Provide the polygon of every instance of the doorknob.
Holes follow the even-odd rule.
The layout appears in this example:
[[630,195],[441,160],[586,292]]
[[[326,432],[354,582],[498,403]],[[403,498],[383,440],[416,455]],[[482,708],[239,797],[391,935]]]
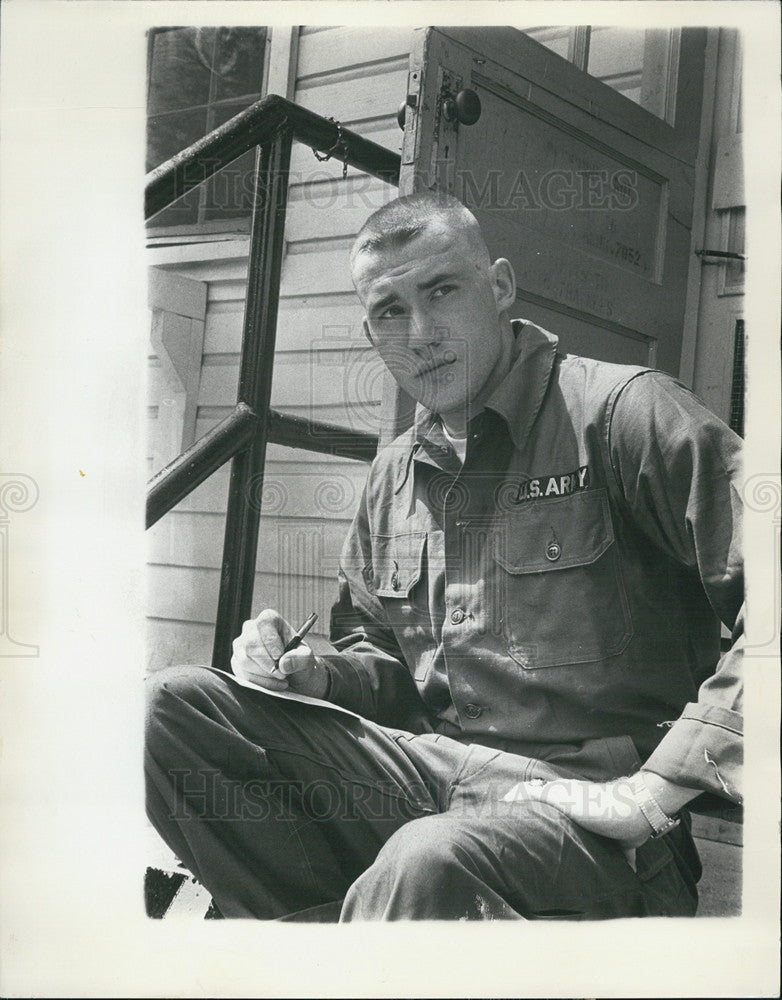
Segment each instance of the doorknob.
[[469,126],[474,124],[479,120],[481,113],[481,103],[478,94],[470,89],[462,89],[453,97],[449,95],[443,101],[443,115],[447,122],[456,120],[460,123]]
[[[468,126],[475,124],[480,118],[482,108],[479,96],[475,91],[468,89],[462,89],[455,96],[447,95],[442,101],[442,112],[445,120],[451,122],[455,121]],[[416,95],[409,95],[400,105],[397,112],[397,120],[400,128],[404,130],[407,106],[416,107]]]
[[417,105],[417,94],[409,94],[400,105],[397,112],[397,120],[400,128],[404,130],[406,117],[406,110],[408,106],[415,108]]

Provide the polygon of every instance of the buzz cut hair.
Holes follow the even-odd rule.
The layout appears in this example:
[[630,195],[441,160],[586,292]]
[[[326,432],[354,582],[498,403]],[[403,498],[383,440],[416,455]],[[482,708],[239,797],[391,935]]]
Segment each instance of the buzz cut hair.
[[350,255],[351,271],[358,255],[367,252],[380,252],[401,248],[421,234],[436,221],[444,222],[447,226],[464,235],[476,254],[488,263],[490,259],[478,222],[472,212],[452,194],[434,189],[430,189],[394,199],[370,215],[355,238]]

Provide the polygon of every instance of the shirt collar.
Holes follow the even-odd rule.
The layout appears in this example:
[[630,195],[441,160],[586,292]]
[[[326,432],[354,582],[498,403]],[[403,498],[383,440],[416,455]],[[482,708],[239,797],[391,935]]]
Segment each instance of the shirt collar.
[[557,352],[558,340],[557,336],[525,320],[513,320],[512,325],[515,336],[514,351],[515,358],[509,372],[486,403],[486,408],[499,414],[507,423],[512,440],[518,449],[522,448],[537,416],[549,383]]

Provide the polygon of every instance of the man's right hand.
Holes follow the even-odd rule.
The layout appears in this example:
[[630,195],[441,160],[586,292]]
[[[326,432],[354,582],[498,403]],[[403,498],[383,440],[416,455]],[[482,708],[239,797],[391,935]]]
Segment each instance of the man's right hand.
[[305,642],[283,656],[283,650],[294,634],[294,630],[275,610],[265,609],[256,619],[245,621],[240,636],[233,641],[232,672],[240,678],[272,690],[290,690],[313,697],[324,698],[328,685],[328,676],[325,664],[315,656]]

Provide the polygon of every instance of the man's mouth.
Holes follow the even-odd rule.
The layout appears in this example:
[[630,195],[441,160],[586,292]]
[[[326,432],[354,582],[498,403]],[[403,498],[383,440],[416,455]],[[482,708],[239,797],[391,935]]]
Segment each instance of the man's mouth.
[[454,363],[456,359],[455,355],[449,354],[441,358],[432,360],[419,368],[416,373],[416,377],[422,377]]

